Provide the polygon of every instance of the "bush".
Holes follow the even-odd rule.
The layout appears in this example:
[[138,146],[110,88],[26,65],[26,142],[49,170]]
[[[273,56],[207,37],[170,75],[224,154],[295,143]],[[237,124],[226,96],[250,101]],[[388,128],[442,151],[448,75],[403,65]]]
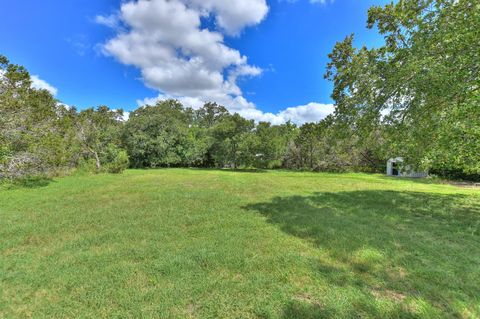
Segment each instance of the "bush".
[[129,159],[128,155],[126,151],[115,146],[112,144],[108,146],[104,159],[105,162],[103,164],[104,170],[109,173],[116,174],[122,173],[126,169],[129,167]]
[[85,174],[98,173],[96,166],[95,160],[91,158],[87,158],[81,157],[78,162],[76,166],[76,173],[79,174]]
[[473,174],[475,173],[470,174],[466,173],[463,169],[451,169],[439,168],[435,168],[430,170],[430,173],[441,178],[451,180],[461,180],[475,182],[480,182],[480,174]]
[[3,179],[13,180],[20,179],[27,177],[42,176],[46,176],[50,171],[49,167],[44,163],[40,157],[34,154],[27,152],[22,152],[9,157],[0,158],[0,178]]

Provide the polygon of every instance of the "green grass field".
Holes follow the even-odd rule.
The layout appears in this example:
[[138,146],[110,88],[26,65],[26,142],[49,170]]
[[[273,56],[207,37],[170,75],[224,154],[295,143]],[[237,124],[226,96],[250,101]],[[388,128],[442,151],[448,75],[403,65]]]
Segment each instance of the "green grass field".
[[129,171],[122,175],[74,176],[55,180],[46,185],[0,190],[0,318],[360,318],[480,318],[480,191],[418,180],[393,179],[378,175],[281,172],[245,172],[169,169],[171,170]]

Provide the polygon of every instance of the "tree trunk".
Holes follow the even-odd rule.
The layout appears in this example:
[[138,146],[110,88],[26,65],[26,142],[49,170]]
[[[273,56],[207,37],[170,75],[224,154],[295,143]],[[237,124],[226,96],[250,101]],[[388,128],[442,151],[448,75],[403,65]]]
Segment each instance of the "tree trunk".
[[313,170],[313,147],[314,146],[310,145],[310,169]]
[[237,150],[236,143],[234,143],[233,158],[233,169],[236,170],[237,168]]
[[92,151],[93,154],[95,158],[96,163],[96,167],[97,171],[100,171],[101,167],[101,165],[99,157],[97,152],[96,151]]

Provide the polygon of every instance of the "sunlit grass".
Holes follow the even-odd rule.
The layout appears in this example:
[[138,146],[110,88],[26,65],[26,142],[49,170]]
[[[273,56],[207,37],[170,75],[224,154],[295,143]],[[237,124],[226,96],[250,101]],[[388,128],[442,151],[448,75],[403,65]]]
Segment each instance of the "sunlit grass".
[[480,191],[414,180],[391,179],[379,175],[278,172],[243,172],[173,169],[152,171],[129,171],[122,175],[75,176],[56,180],[41,185],[0,190],[0,318],[138,318],[320,318],[324,317],[419,318],[455,317],[474,318],[480,316]]

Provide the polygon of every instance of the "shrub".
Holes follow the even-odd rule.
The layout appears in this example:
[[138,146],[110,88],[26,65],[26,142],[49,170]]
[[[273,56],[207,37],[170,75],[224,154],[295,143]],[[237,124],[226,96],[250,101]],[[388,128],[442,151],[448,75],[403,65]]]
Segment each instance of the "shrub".
[[42,176],[46,176],[49,172],[49,167],[37,155],[27,152],[22,152],[8,157],[0,158],[0,178],[12,180],[19,179],[27,177]]
[[96,164],[94,159],[81,157],[78,162],[76,166],[76,173],[79,174],[83,174],[98,173],[97,169],[96,168]]
[[127,152],[124,150],[119,148],[112,144],[110,144],[107,149],[104,158],[103,168],[106,172],[114,174],[118,174],[123,172],[124,170],[128,168],[129,164],[129,158]]

